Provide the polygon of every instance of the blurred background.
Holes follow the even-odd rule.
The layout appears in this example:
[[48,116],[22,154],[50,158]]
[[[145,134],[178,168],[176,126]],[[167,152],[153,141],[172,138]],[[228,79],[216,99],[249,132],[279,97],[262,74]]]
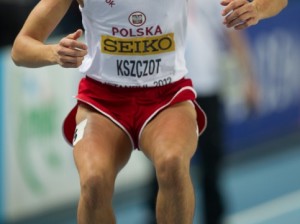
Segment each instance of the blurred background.
[[[244,95],[239,94],[244,87],[243,81],[240,77],[241,72],[231,51],[224,50],[220,65],[223,75],[222,87],[223,113],[225,123],[222,132],[224,140],[222,144],[223,155],[220,167],[220,189],[224,199],[224,212],[222,220],[224,224],[300,224],[300,43],[300,0],[290,0],[287,8],[279,16],[263,21],[246,31],[250,54],[260,97],[255,108],[247,107]],[[77,202],[79,195],[79,185],[77,173],[73,161],[71,148],[64,140],[61,133],[61,126],[65,116],[76,101],[71,97],[76,94],[77,86],[80,76],[76,69],[61,69],[58,65],[37,69],[20,68],[13,64],[10,57],[10,50],[14,39],[37,0],[0,0],[0,22],[2,30],[0,39],[0,223],[9,224],[75,224]],[[127,166],[120,174],[117,180],[114,206],[119,224],[147,224],[153,215],[152,204],[152,166],[142,153],[135,151]],[[201,148],[192,161],[191,170],[197,198],[195,224],[202,223],[203,204],[202,183],[197,179],[201,172]],[[72,32],[80,26],[80,15],[75,1],[69,12],[50,38],[48,42],[54,42],[60,39],[64,34]]]

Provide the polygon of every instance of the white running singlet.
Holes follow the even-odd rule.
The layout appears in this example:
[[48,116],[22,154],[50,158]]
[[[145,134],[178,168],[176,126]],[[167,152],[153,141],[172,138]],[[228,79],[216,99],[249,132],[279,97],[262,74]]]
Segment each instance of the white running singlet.
[[145,87],[165,85],[176,81],[182,78],[186,75],[187,71],[184,58],[184,50],[187,22],[187,0],[84,0],[84,8],[80,8],[82,15],[83,24],[85,31],[85,39],[88,46],[88,54],[80,67],[80,72],[100,82],[120,86],[138,86]]

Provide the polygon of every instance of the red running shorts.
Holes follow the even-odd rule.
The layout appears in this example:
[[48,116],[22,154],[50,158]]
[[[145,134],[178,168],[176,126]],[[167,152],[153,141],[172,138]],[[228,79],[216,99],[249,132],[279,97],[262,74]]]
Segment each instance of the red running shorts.
[[192,85],[192,80],[184,78],[176,82],[164,86],[156,87],[148,87],[144,88],[140,87],[119,87],[101,83],[88,77],[84,77],[79,84],[78,95],[76,96],[78,103],[67,116],[64,122],[63,127],[64,136],[68,143],[72,145],[73,137],[76,126],[75,118],[79,102],[80,103],[84,103],[92,107],[108,118],[122,129],[127,134],[131,141],[134,150],[139,148],[139,139],[143,130],[149,121],[156,115],[165,108],[174,104],[185,101],[191,101],[195,106],[197,114],[198,131],[199,135],[203,132],[206,126],[206,117],[204,112],[196,102],[196,93]]

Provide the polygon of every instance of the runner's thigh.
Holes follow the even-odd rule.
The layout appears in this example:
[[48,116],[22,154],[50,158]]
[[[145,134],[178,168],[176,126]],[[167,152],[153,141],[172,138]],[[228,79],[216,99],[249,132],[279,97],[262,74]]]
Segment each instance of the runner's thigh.
[[86,119],[87,119],[87,123],[84,132],[83,138],[79,141],[77,143],[74,148],[74,154],[75,162],[79,172],[80,176],[94,172],[107,172],[115,176],[120,169],[126,164],[130,156],[132,149],[131,142],[125,132],[109,119],[89,107],[82,104],[79,106],[76,118],[77,124]]
[[141,146],[141,150],[153,161],[157,158],[159,158],[162,153],[169,153],[170,149],[174,153],[180,153],[190,159],[194,153],[196,149],[198,136],[197,131],[196,112],[193,104],[187,101],[184,102],[178,103],[166,108],[153,118],[145,128],[141,136],[140,144]]

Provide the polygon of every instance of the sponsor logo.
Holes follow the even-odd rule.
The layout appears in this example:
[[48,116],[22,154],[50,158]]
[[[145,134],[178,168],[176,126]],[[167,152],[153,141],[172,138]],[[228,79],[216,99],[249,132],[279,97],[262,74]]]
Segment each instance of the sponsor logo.
[[175,51],[174,33],[170,33],[164,35],[149,37],[124,38],[114,37],[105,35],[101,36],[101,52],[106,54],[115,55],[155,55],[163,53]]

